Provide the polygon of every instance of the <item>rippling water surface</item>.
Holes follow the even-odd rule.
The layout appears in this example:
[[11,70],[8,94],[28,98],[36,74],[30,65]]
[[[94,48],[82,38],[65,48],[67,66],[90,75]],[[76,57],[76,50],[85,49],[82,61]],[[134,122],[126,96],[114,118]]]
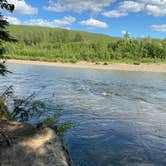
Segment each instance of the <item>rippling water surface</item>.
[[65,134],[64,138],[75,166],[166,166],[166,74],[156,73],[133,72],[104,70],[82,69],[48,67],[40,66],[8,64],[9,69],[14,72],[12,75],[8,75],[5,79],[1,77],[0,80],[0,87],[10,85],[14,85],[15,95],[21,96],[37,92],[41,98],[48,97],[53,93],[57,95],[52,99],[58,104],[62,104],[64,108],[63,115],[61,118],[62,121],[71,121],[75,125]]

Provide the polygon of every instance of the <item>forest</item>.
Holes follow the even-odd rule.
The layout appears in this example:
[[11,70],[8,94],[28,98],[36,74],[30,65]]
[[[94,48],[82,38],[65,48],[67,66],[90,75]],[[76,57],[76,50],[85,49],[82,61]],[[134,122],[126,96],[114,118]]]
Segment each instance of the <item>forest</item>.
[[7,28],[9,32],[16,40],[16,42],[5,42],[4,47],[6,51],[5,54],[6,58],[11,59],[34,60],[46,61],[55,62],[70,62],[74,63],[78,61],[85,61],[99,63],[112,63],[116,62],[135,63],[145,63],[166,62],[166,39],[154,39],[149,37],[143,38],[130,38],[129,36],[125,36],[122,38],[114,37],[86,32],[69,30],[56,28],[49,28],[30,26],[22,26],[12,25]]

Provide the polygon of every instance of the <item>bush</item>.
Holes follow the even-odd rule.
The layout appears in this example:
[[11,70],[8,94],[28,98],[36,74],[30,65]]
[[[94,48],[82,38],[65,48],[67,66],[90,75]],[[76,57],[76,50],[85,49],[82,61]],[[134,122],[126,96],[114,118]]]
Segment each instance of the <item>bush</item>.
[[82,60],[87,61],[94,62],[98,61],[103,62],[109,62],[114,60],[122,62],[125,61],[129,62],[139,61],[144,62],[144,57],[148,62],[152,62],[157,60],[158,58],[161,62],[166,60],[166,40],[154,39],[149,38],[139,39],[140,38],[135,39],[113,38],[106,36],[99,35],[80,32],[69,31],[65,30],[35,27],[17,26],[10,26],[9,30],[13,36],[14,36],[18,39],[18,43],[13,43],[5,42],[4,47],[8,58],[23,59],[37,60],[48,61],[55,61],[70,62],[75,63]]
[[[4,91],[0,97],[0,118],[4,118],[9,120],[13,120],[23,122],[31,122],[32,118],[35,118],[36,120],[35,124],[39,124],[41,123],[45,125],[46,126],[56,129],[57,132],[62,135],[71,125],[72,124],[68,122],[60,124],[59,121],[63,107],[58,105],[57,106],[53,115],[50,110],[46,103],[48,102],[52,102],[50,100],[48,101],[34,100],[34,94],[22,99],[15,99],[13,96],[13,91],[11,86]],[[7,105],[9,98],[10,100],[12,99],[14,104],[13,103],[13,108],[10,112]]]

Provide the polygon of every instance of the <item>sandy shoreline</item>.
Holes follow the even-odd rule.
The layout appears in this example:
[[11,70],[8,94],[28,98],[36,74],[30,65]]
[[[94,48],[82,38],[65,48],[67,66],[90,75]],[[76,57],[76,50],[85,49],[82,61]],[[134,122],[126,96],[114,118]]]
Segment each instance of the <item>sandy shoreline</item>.
[[74,63],[69,63],[51,62],[43,62],[39,61],[21,60],[7,60],[7,63],[25,64],[28,64],[42,66],[51,66],[60,67],[77,68],[83,68],[96,69],[113,70],[131,71],[136,71],[153,72],[159,72],[166,73],[166,64],[163,63],[159,64],[142,64],[138,65],[122,63],[115,63],[107,65],[99,65],[94,63],[86,62],[80,62],[73,64]]

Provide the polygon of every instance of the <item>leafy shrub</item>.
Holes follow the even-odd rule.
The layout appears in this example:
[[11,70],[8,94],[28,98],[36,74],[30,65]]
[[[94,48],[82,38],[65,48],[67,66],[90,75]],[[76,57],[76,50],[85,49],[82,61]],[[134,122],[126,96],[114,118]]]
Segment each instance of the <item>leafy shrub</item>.
[[[69,122],[62,123],[60,125],[59,121],[63,108],[61,105],[57,105],[55,109],[55,114],[51,113],[50,109],[47,105],[45,100],[45,102],[40,100],[34,100],[35,94],[33,94],[25,98],[21,99],[15,99],[13,96],[13,91],[12,86],[10,86],[4,91],[0,97],[0,118],[4,118],[10,120],[14,120],[22,122],[30,122],[32,118],[36,117],[36,124],[41,123],[45,125],[46,126],[56,129],[57,132],[61,135],[71,126]],[[11,100],[12,98],[13,104],[13,109],[10,111],[9,112],[8,105],[8,100]],[[47,102],[51,102],[50,100]]]

